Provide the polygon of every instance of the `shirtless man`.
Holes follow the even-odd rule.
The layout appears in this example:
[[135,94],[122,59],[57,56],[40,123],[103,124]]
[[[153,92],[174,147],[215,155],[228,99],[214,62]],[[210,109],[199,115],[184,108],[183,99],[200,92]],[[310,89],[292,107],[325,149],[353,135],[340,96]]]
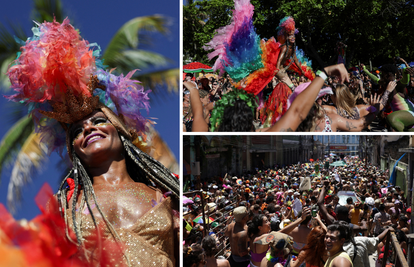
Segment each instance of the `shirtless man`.
[[231,255],[228,259],[230,263],[231,267],[247,267],[250,262],[250,257],[248,253],[248,243],[247,226],[246,224],[249,219],[247,207],[241,206],[234,209],[233,214],[236,222],[233,222],[226,228],[225,235],[229,237],[230,246],[231,250]]

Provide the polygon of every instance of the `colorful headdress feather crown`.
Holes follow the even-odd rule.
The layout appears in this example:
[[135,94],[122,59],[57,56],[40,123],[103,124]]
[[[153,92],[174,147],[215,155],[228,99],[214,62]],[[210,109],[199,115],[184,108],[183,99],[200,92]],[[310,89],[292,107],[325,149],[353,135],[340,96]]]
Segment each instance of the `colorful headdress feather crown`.
[[[14,65],[9,68],[8,73],[12,88],[18,93],[7,98],[11,100],[29,104],[29,109],[35,121],[36,131],[42,133],[42,140],[48,147],[49,152],[57,149],[61,154],[65,145],[65,132],[62,128],[88,115],[103,104],[112,109],[117,116],[130,128],[134,131],[145,135],[146,129],[145,125],[148,120],[141,115],[140,110],[145,109],[149,112],[149,103],[148,92],[135,80],[130,80],[135,70],[124,76],[118,76],[104,70],[104,66],[99,58],[101,51],[99,46],[95,43],[91,44],[82,38],[79,33],[66,18],[61,24],[55,21],[42,23],[32,29],[34,35],[24,43]],[[56,119],[59,123],[51,119]]]
[[298,32],[298,31],[295,27],[295,22],[293,18],[289,16],[287,17],[283,17],[285,18],[281,19],[279,25],[276,30],[278,31],[277,35],[280,36],[293,30],[296,31],[293,33],[297,34]]

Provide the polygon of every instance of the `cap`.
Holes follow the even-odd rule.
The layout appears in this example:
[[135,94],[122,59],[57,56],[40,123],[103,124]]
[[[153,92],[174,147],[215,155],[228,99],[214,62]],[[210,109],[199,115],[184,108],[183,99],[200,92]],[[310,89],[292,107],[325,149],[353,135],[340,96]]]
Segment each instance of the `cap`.
[[240,222],[243,218],[245,218],[246,215],[247,217],[248,212],[246,207],[242,206],[238,207],[233,210],[233,215],[236,221],[236,222]]
[[279,226],[279,229],[283,229],[286,225],[290,224],[291,221],[289,219],[285,219],[282,221],[281,222]]

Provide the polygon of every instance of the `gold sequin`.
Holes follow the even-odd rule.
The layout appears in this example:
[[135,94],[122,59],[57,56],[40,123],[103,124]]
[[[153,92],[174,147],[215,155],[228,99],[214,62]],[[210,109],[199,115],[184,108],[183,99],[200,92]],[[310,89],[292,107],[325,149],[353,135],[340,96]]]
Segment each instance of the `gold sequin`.
[[[112,199],[106,198],[108,202],[117,199],[121,199],[126,195],[135,195],[137,200],[135,203],[130,203],[123,212],[118,212],[119,216],[124,219],[128,218],[129,209],[133,209],[140,205],[155,205],[128,228],[120,228],[117,219],[110,220],[126,248],[126,253],[130,259],[131,266],[166,266],[171,267],[175,265],[174,254],[174,232],[172,204],[171,198],[164,199],[159,203],[141,191],[136,191],[133,186],[127,186],[110,192]],[[85,246],[92,252],[97,248],[96,244],[95,227],[90,214],[86,208],[81,212],[82,220],[80,227]],[[109,230],[106,227],[103,235],[105,239],[114,240]],[[72,229],[71,211],[67,209],[69,218],[69,224]],[[116,252],[106,251],[110,255],[116,256]],[[127,263],[124,260],[123,264]]]

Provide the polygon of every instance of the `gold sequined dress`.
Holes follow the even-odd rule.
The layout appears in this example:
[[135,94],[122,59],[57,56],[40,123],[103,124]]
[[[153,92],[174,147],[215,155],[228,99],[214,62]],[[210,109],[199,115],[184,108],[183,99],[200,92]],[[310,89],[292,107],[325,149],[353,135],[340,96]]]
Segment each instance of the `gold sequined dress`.
[[[166,266],[171,267],[175,265],[174,252],[174,222],[172,206],[172,199],[169,197],[160,202],[147,212],[131,227],[127,229],[115,228],[120,238],[125,246],[125,252],[129,259],[131,266]],[[82,221],[80,228],[85,246],[92,259],[93,265],[101,266],[98,260],[96,230],[91,216],[82,212]],[[103,252],[108,253],[108,257],[113,259],[110,264],[104,264],[107,266],[127,266],[125,258],[114,252],[108,250],[104,242],[103,247]],[[108,228],[104,226],[103,236],[103,240],[114,240],[113,236]],[[72,219],[69,209],[68,212],[69,225],[73,229]]]

